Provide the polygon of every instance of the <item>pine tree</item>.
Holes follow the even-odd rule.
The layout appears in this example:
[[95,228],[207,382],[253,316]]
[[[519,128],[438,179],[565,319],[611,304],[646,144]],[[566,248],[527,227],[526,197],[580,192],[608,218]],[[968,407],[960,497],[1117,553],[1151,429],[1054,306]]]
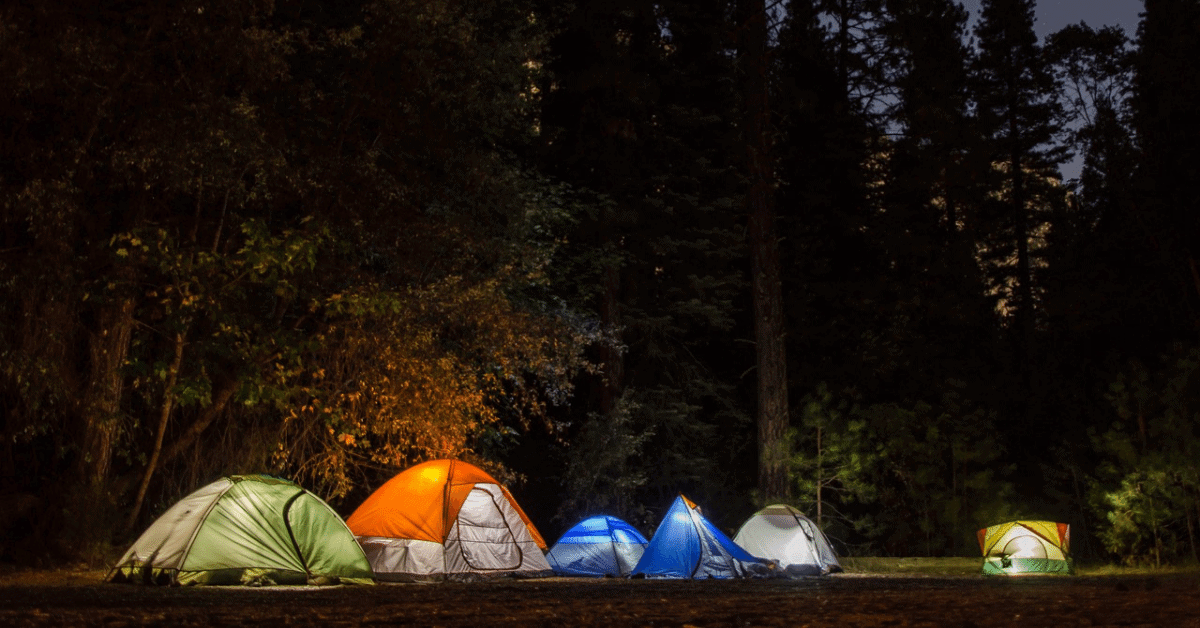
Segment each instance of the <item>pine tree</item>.
[[968,66],[973,54],[965,42],[966,12],[950,0],[889,1],[888,20],[883,29],[889,44],[889,81],[897,98],[888,118],[897,134],[888,151],[882,211],[878,217],[880,245],[889,261],[888,276],[896,287],[897,315],[906,318],[905,332],[922,340],[905,344],[928,349],[906,355],[907,390],[939,391],[947,379],[972,371],[988,387],[996,374],[979,367],[964,367],[980,354],[992,352],[993,322],[974,248],[976,211],[983,190],[970,175],[977,137],[968,110]]
[[769,73],[767,12],[764,0],[739,0],[738,47],[744,114],[741,124],[745,157],[745,174],[748,184],[746,203],[748,224],[747,235],[751,264],[756,360],[758,445],[759,457],[759,491],[768,502],[786,498],[789,493],[786,470],[787,453],[785,435],[788,425],[788,384],[780,255],[776,227],[772,136],[768,77]]
[[777,131],[778,213],[782,266],[788,270],[782,279],[786,305],[789,383],[798,399],[821,381],[837,378],[834,388],[855,381],[866,368],[858,358],[868,353],[861,330],[880,326],[879,306],[888,290],[881,280],[883,259],[869,231],[875,212],[868,190],[868,165],[875,160],[878,136],[862,114],[839,70],[837,47],[822,22],[825,18],[814,1],[790,2],[774,55],[773,114]]
[[1137,213],[1145,226],[1139,246],[1148,248],[1155,257],[1153,266],[1142,280],[1157,286],[1153,318],[1140,323],[1158,332],[1150,337],[1158,343],[1186,338],[1193,342],[1200,311],[1200,235],[1200,193],[1195,182],[1200,180],[1200,150],[1195,139],[1200,131],[1200,71],[1193,60],[1200,54],[1200,38],[1195,37],[1200,24],[1200,6],[1190,0],[1147,0],[1138,33],[1132,106],[1140,153],[1137,174]]
[[[720,477],[717,462],[731,459],[745,443],[745,412],[736,394],[737,377],[747,368],[729,359],[737,296],[745,289],[744,254],[738,230],[740,194],[732,59],[729,54],[729,4],[721,0],[700,2],[581,2],[561,16],[561,32],[554,40],[542,118],[542,159],[548,172],[573,186],[586,206],[563,261],[574,269],[566,278],[615,342],[596,354],[604,373],[581,384],[580,416],[575,416],[566,454],[573,459],[593,455],[576,449],[595,443],[604,426],[622,430],[656,456],[638,456],[621,472],[646,478],[633,495],[613,499],[635,509],[649,507],[681,491],[732,494],[730,478]],[[566,482],[621,486],[621,479],[578,477],[579,466],[571,463]]]
[[987,251],[988,262],[993,271],[992,287],[1002,295],[1004,312],[1011,321],[1016,371],[1026,393],[1030,388],[1035,332],[1041,324],[1038,281],[1040,245],[1049,228],[1048,208],[1063,196],[1050,183],[1057,178],[1057,167],[1065,152],[1056,142],[1062,115],[1056,99],[1058,85],[1043,56],[1034,29],[1034,0],[984,0],[980,22],[976,25],[979,53],[972,67],[972,94],[978,128],[986,143],[983,147],[985,177],[994,177],[992,210],[985,212],[979,236]]

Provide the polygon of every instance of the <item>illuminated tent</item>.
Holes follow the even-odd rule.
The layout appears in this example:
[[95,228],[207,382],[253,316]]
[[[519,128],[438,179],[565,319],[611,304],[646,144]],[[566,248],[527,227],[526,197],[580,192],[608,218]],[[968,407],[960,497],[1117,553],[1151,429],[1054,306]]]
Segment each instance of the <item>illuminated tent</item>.
[[760,576],[770,574],[772,565],[756,558],[736,544],[707,520],[693,502],[680,494],[667,512],[631,575],[636,577],[657,578],[700,579],[712,578],[721,579]]
[[556,575],[564,576],[621,577],[629,575],[643,554],[648,541],[641,533],[626,522],[616,517],[608,516],[595,516],[584,520],[569,529],[547,553],[546,558]]
[[238,585],[373,583],[373,574],[364,554],[343,520],[321,499],[288,480],[266,476],[250,475],[225,477],[184,497],[151,524],[108,574],[108,581],[176,585]]
[[788,575],[822,575],[843,571],[830,543],[821,530],[809,519],[798,510],[788,505],[776,504],[764,508],[753,515],[741,526],[734,538],[734,542],[756,557],[775,561]]
[[1071,573],[1072,568],[1069,556],[1069,524],[1045,521],[1013,521],[978,530],[978,539],[984,558],[982,573],[987,574],[1006,575]]
[[550,575],[551,571],[543,553],[546,544],[534,526],[506,489],[487,473],[464,461],[436,460],[414,466],[395,476],[369,496],[346,521],[362,546],[378,579],[403,580],[481,575]]

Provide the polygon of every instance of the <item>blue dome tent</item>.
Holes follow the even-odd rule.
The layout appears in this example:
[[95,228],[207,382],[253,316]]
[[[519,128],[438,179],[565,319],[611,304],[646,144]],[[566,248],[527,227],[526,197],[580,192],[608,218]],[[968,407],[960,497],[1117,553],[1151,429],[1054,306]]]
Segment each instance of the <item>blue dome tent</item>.
[[556,575],[562,576],[617,577],[627,576],[641,557],[648,541],[641,533],[626,522],[614,516],[594,516],[580,522],[564,533],[547,554],[546,558]]

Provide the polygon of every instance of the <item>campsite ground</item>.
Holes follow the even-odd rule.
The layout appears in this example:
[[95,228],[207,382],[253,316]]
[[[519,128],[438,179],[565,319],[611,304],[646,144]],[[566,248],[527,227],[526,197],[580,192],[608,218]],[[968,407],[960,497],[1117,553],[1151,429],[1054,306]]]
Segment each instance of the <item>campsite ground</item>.
[[887,569],[869,571],[861,564],[832,577],[795,580],[712,581],[584,580],[562,578],[431,584],[393,584],[377,586],[168,588],[104,584],[102,571],[31,571],[0,568],[0,626],[104,625],[109,626],[305,625],[540,626],[966,626],[1200,626],[1200,573],[1086,573],[1073,577],[1000,578],[968,574],[948,563],[944,568],[904,568],[903,562],[892,558]]

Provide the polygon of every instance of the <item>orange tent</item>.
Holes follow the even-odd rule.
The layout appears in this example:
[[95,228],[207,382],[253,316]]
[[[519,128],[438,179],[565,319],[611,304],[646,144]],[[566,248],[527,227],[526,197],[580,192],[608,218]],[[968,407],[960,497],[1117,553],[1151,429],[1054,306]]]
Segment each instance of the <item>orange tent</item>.
[[346,522],[358,539],[379,579],[394,579],[467,573],[549,572],[550,568],[544,557],[545,541],[508,491],[486,472],[468,463],[452,460],[436,460],[414,466],[393,477],[364,501]]

